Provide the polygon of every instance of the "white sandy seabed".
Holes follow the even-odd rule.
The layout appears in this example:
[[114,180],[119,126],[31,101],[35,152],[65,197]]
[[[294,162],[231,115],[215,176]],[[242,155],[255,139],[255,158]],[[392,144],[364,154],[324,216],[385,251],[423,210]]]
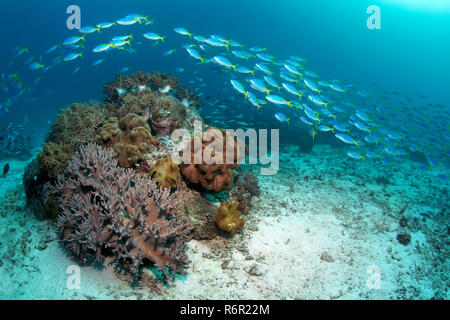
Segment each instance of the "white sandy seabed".
[[[102,271],[89,267],[81,267],[80,289],[67,287],[68,267],[77,264],[68,258],[60,247],[50,222],[37,220],[26,208],[21,182],[26,162],[10,161],[11,169],[7,177],[0,179],[0,299],[433,299],[449,299],[449,239],[450,225],[448,221],[449,193],[448,181],[417,170],[412,162],[397,162],[387,165],[372,161],[357,161],[346,157],[344,153],[325,145],[316,145],[310,154],[300,154],[294,145],[283,148],[279,174],[273,176],[259,177],[261,195],[253,200],[254,206],[247,216],[245,230],[231,238],[219,237],[210,241],[189,241],[188,255],[191,261],[187,276],[179,277],[169,286],[159,284],[151,286],[152,281],[141,281],[140,286],[132,286],[122,277],[117,277],[111,266]],[[399,233],[410,233],[411,241],[404,246],[396,239]],[[154,273],[145,269],[146,278],[152,279]]]

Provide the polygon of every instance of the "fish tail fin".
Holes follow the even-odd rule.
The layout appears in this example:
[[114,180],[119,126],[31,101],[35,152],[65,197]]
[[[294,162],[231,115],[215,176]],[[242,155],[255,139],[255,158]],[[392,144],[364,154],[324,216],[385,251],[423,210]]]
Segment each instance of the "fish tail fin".
[[201,62],[201,64],[204,64],[204,58],[200,58]]
[[270,96],[271,91],[272,90],[268,90],[266,91],[268,96],[269,94]]
[[162,37],[160,37],[161,40],[164,44],[166,36]]
[[245,99],[246,100],[247,100],[249,95],[249,93],[247,92],[244,93]]
[[259,111],[261,107],[261,106],[258,102],[257,107],[257,111]]
[[356,146],[359,147],[360,143],[360,141],[355,141]]
[[293,107],[292,102],[293,101],[286,101],[288,105],[288,106]]
[[229,44],[228,42],[225,46],[227,50],[228,52],[229,50]]
[[236,71],[236,69],[237,65],[232,65],[232,67],[234,71],[235,73]]
[[290,118],[287,118],[286,123],[287,121],[288,126],[290,126]]
[[190,39],[192,39],[193,34],[192,33],[188,33]]
[[86,34],[85,34],[79,38],[84,42],[86,41],[85,38]]
[[255,72],[256,71],[252,70],[250,71],[253,76],[255,76]]

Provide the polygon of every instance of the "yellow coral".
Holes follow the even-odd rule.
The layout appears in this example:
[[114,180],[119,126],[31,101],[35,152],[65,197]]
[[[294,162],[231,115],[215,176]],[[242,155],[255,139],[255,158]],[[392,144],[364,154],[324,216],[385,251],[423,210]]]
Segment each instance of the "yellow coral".
[[113,116],[110,120],[97,130],[95,140],[98,143],[106,147],[112,147],[117,154],[117,160],[122,167],[128,168],[143,160],[145,155],[149,150],[151,142],[150,141],[151,135],[149,126],[143,118],[134,113],[130,113],[119,120]]
[[233,235],[237,230],[243,230],[243,228],[245,221],[241,216],[241,212],[237,209],[238,205],[235,201],[231,201],[221,203],[220,207],[216,216],[216,223],[219,228]]
[[157,182],[159,186],[166,188],[175,188],[178,184],[180,177],[180,171],[178,166],[173,162],[170,156],[163,159],[159,159],[152,167],[150,173],[153,179],[153,180]]

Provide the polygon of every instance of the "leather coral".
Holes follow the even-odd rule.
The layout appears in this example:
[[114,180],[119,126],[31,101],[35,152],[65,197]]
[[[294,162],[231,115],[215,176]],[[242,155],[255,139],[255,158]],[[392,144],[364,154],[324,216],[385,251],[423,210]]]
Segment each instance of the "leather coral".
[[123,265],[126,269],[138,277],[142,265],[147,261],[151,262],[162,272],[164,279],[170,279],[177,273],[182,273],[188,262],[186,254],[186,244],[190,237],[191,229],[179,217],[179,206],[176,193],[171,193],[169,189],[160,189],[148,176],[136,174],[133,170],[119,167],[113,150],[104,148],[95,144],[88,144],[79,150],[70,161],[64,173],[59,175],[54,190],[58,198],[62,212],[57,220],[57,232],[64,247],[84,265],[95,261],[102,264],[106,256],[112,256],[117,264]]
[[[212,151],[208,164],[203,156],[207,151],[212,143],[216,143],[215,136],[211,137],[210,141],[204,141],[201,143],[196,143],[195,138],[191,138],[191,143],[187,147],[190,151],[190,161],[180,164],[181,173],[185,179],[194,184],[199,184],[205,189],[209,191],[219,192],[230,187],[233,180],[233,174],[232,170],[239,167],[238,161],[239,157],[238,152],[238,144],[233,137],[227,137],[225,130],[219,130],[215,128],[208,129],[213,130],[224,138],[222,140],[223,144],[216,151]],[[234,163],[227,163],[227,159],[232,159]],[[201,163],[197,164],[195,159],[201,159]],[[234,146],[231,148],[226,146]],[[183,153],[187,150],[182,150]]]
[[151,140],[150,142],[151,135],[149,126],[143,118],[133,113],[129,113],[119,120],[113,116],[107,123],[97,129],[95,140],[98,143],[106,147],[112,147],[117,154],[117,159],[121,167],[128,168],[133,166],[138,162],[143,160],[150,148]]

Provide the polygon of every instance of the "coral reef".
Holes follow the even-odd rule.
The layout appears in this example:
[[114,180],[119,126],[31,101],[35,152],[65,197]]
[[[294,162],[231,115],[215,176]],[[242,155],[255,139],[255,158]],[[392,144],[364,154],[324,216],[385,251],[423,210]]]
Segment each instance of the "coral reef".
[[[203,157],[204,150],[215,140],[213,136],[211,141],[203,141],[201,145],[197,147],[193,137],[191,140],[191,144],[186,147],[190,149],[191,158],[189,163],[184,163],[180,164],[180,167],[183,177],[193,184],[199,184],[205,189],[210,191],[219,192],[230,187],[233,180],[233,174],[232,169],[235,169],[239,167],[238,161],[237,142],[232,138],[226,137],[225,131],[221,130],[224,137],[222,153],[221,164],[216,162],[214,158],[211,164],[204,163]],[[228,151],[226,145],[234,144],[233,154],[227,156]],[[201,164],[195,164],[194,158],[200,157],[203,161]],[[230,164],[225,163],[227,158],[234,159],[234,163]],[[184,150],[183,153],[189,150]]]
[[238,210],[242,212],[243,214],[247,214],[252,205],[252,198],[260,195],[260,190],[257,177],[253,173],[247,172],[249,173],[238,172],[235,176],[234,182],[234,186],[231,191],[232,196],[237,200],[238,204]]
[[112,147],[117,154],[117,160],[121,166],[127,168],[131,167],[140,161],[144,159],[145,154],[149,151],[151,140],[150,142],[151,135],[149,126],[143,118],[135,114],[131,113],[118,120],[117,118],[112,118],[102,126],[97,129],[97,134],[95,137],[95,142],[107,147]]
[[161,271],[164,280],[171,279],[177,273],[183,273],[188,261],[185,251],[191,229],[178,218],[180,210],[176,192],[171,194],[169,189],[161,189],[148,177],[137,174],[132,170],[119,167],[113,149],[106,149],[94,143],[82,147],[73,157],[64,173],[58,177],[55,189],[62,212],[58,219],[57,230],[63,246],[84,265],[93,262],[102,264],[107,256],[112,255],[116,264],[138,277],[142,266],[147,261],[152,263]]
[[170,156],[163,159],[159,159],[151,168],[149,173],[154,181],[161,187],[168,188],[176,188],[181,177],[179,167],[173,162]]
[[229,201],[227,202],[223,202],[220,206],[216,218],[216,222],[218,227],[222,230],[228,232],[231,236],[238,230],[243,230],[243,228],[245,221],[241,216],[241,212],[237,209],[238,205],[235,201]]

